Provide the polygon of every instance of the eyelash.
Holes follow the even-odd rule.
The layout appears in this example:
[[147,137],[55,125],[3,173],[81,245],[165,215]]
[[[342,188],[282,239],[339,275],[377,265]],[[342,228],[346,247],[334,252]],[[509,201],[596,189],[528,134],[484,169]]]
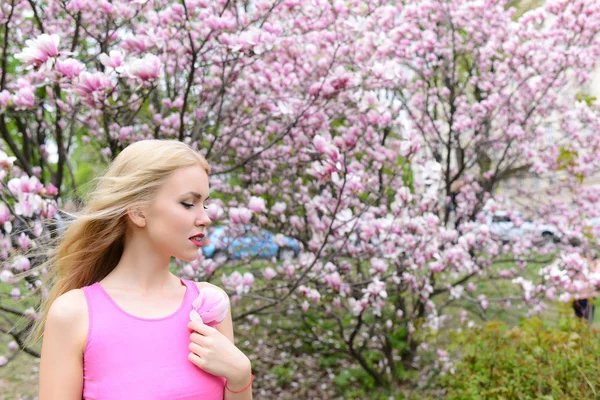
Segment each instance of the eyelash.
[[[190,209],[195,206],[194,205],[194,204],[187,203],[183,202],[179,203],[182,204],[186,209]],[[203,207],[205,210],[209,208],[205,206]]]

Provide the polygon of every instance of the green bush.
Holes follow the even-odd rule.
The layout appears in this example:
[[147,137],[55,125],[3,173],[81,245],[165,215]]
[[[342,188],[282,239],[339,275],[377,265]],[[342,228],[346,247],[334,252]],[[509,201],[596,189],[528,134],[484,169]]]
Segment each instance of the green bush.
[[458,334],[454,334],[451,350],[460,352],[463,360],[456,364],[454,374],[449,374],[441,378],[441,384],[447,389],[447,399],[595,399],[600,397],[600,341],[597,330],[573,319],[562,319],[557,328],[546,327],[540,319],[534,318],[522,321],[519,327],[509,328],[505,324],[496,322]]

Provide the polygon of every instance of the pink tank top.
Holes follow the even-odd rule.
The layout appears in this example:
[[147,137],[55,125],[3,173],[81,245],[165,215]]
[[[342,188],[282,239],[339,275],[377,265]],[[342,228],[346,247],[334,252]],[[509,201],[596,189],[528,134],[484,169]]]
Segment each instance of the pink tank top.
[[89,317],[89,327],[87,343],[84,351],[83,392],[83,399],[120,400],[176,400],[223,400],[225,379],[203,371],[188,360],[190,331],[187,327],[193,300],[198,296],[199,291],[194,281],[180,280],[187,288],[183,302],[176,312],[166,317],[155,319],[139,318],[128,313],[117,305],[98,282],[83,288],[87,301]]

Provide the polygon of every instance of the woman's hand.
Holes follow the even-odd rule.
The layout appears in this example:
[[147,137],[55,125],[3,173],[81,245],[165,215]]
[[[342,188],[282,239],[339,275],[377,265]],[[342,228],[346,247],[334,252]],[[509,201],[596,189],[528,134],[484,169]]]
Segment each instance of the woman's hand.
[[191,352],[187,357],[193,364],[207,372],[217,376],[225,377],[232,387],[240,385],[243,387],[246,383],[250,381],[251,373],[251,364],[247,356],[242,353],[228,338],[216,329],[205,324],[198,320],[194,320],[189,322],[187,326],[191,331],[189,349]]

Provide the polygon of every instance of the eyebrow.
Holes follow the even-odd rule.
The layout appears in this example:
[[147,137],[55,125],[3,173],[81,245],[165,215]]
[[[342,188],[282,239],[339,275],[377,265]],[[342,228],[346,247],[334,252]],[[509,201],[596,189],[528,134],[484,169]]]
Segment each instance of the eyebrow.
[[[199,199],[203,198],[202,197],[202,195],[196,192],[191,191],[186,193],[182,196],[186,196],[190,194]],[[210,195],[205,198],[207,199],[211,198],[210,197]]]

